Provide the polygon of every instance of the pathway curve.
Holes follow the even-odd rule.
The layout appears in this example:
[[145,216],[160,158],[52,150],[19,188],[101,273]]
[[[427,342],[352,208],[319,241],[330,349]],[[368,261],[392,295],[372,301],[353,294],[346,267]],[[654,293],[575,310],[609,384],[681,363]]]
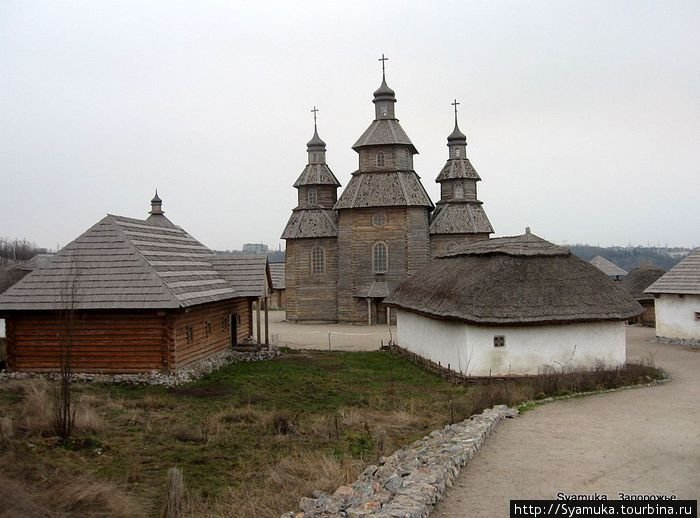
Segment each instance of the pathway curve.
[[547,404],[505,422],[494,432],[476,457],[464,468],[457,481],[431,515],[435,518],[481,518],[508,517],[509,499],[555,499],[558,492],[581,494],[606,494],[611,499],[618,499],[618,491],[630,494],[676,494],[679,498],[700,499],[700,350],[681,346],[653,343],[653,329],[629,327],[627,331],[628,358],[653,357],[655,365],[664,369],[673,377],[671,382],[653,387],[628,390]]

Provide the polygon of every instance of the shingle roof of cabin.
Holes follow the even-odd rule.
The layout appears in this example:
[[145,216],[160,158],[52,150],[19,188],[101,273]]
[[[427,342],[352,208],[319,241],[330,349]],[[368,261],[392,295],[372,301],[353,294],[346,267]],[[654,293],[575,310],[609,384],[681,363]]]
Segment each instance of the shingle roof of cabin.
[[333,210],[318,208],[305,208],[307,209],[294,210],[281,236],[282,239],[308,238],[335,237],[337,233],[336,221],[337,215]]
[[700,247],[690,254],[645,290],[645,293],[656,294],[670,293],[673,294],[691,294],[696,295],[700,294]]
[[335,205],[335,209],[367,207],[416,206],[427,206],[432,208],[433,205],[418,176],[414,171],[397,171],[393,172],[377,172],[360,174],[356,171]]
[[47,264],[50,261],[54,254],[37,254],[28,261],[9,265],[0,268],[0,293],[2,293],[8,289],[32,271],[40,266]]
[[55,310],[65,308],[75,286],[75,309],[132,309],[188,307],[205,303],[233,298],[239,296],[226,280],[214,269],[210,261],[212,252],[181,228],[174,225],[166,226],[139,219],[108,215],[60,251],[46,265],[40,266],[0,296],[0,310]]
[[272,283],[272,288],[278,290],[285,289],[285,263],[269,263],[269,266]]
[[390,305],[436,318],[458,320],[477,324],[506,325],[560,323],[606,320],[624,320],[641,313],[641,307],[629,294],[594,267],[570,253],[568,248],[555,245],[531,234],[478,241],[431,261],[427,266],[404,281],[384,302]]
[[652,294],[645,294],[644,290],[654,283],[659,278],[666,273],[666,270],[654,265],[642,265],[630,271],[622,280],[620,284],[624,288],[637,300],[646,300],[653,299]]
[[628,272],[613,263],[605,258],[601,256],[597,256],[592,259],[588,262],[596,267],[605,274],[609,276],[625,276]]
[[270,273],[266,254],[240,254],[236,255],[218,254],[212,258],[212,262],[215,268],[224,278],[230,282],[240,296],[253,297],[261,297],[266,295],[267,291],[266,287],[271,285]]
[[482,179],[480,177],[471,163],[468,158],[457,158],[448,160],[437,177],[436,182],[452,179],[474,179],[478,181]]

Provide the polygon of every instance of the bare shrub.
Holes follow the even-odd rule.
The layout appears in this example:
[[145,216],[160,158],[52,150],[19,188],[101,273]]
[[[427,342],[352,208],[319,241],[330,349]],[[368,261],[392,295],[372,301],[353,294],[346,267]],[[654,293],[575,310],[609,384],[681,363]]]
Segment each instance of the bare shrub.
[[183,477],[181,470],[177,468],[170,468],[168,471],[168,482],[165,503],[161,515],[162,518],[181,518],[184,514],[185,492]]

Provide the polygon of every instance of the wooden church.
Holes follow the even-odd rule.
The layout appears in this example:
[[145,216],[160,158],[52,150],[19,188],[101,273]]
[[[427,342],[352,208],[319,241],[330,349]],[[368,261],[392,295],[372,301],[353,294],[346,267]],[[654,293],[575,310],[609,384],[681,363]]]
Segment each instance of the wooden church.
[[359,165],[342,194],[338,197],[339,182],[326,162],[326,144],[318,135],[314,107],[314,135],[307,145],[308,163],[294,185],[298,192],[298,201],[282,235],[286,242],[286,308],[288,321],[332,321],[379,324],[396,319],[383,301],[398,284],[427,264],[430,258],[468,242],[488,239],[493,229],[477,196],[476,182],[481,180],[466,155],[466,137],[459,129],[457,122],[457,104],[455,100],[455,126],[448,138],[449,158],[435,180],[441,185],[441,199],[434,206],[413,167],[413,156],[418,152],[395,115],[396,93],[388,86],[382,56],[382,83],[374,93],[375,118],[352,147],[359,155]]

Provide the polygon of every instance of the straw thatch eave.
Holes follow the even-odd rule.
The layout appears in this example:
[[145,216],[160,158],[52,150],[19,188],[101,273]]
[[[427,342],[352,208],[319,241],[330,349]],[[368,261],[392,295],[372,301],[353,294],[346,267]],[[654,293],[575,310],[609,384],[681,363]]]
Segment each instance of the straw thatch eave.
[[474,324],[505,325],[557,324],[611,320],[625,320],[641,313],[643,309],[625,290],[616,285],[597,269],[572,255],[533,256],[497,254],[455,256],[437,259],[402,283],[384,302],[388,305],[439,319],[456,320]]

